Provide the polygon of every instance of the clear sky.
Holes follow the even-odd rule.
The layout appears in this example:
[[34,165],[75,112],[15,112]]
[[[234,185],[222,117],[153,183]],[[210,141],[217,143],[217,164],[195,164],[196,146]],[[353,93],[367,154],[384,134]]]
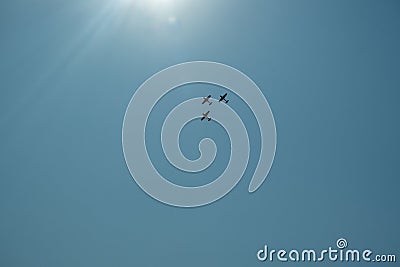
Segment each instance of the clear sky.
[[[400,52],[400,5],[398,1],[308,1],[138,0],[26,0],[0,1],[0,266],[263,266],[280,266],[279,262],[259,263],[255,253],[266,244],[276,248],[321,249],[333,246],[338,238],[345,237],[350,247],[400,255],[399,227],[399,176]],[[121,142],[122,122],[126,108],[136,89],[153,74],[171,65],[194,60],[210,60],[230,65],[246,73],[262,90],[274,113],[278,139],[275,161],[267,179],[257,192],[250,194],[246,191],[258,158],[252,154],[248,171],[239,184],[225,197],[211,205],[190,209],[171,207],[152,199],[137,186],[125,165]],[[223,130],[212,123],[204,127],[194,124],[186,127],[182,133],[183,152],[189,157],[196,157],[196,141],[207,131],[213,131],[219,147],[226,147],[228,140]],[[173,175],[174,182],[192,185],[208,182],[221,171],[226,161],[223,152],[216,166],[192,180],[182,174]],[[175,172],[163,160],[155,130],[152,154],[164,173]],[[186,94],[177,94],[160,102],[159,108],[176,105]],[[154,129],[159,129],[161,118],[153,117]],[[248,130],[257,134],[249,114]],[[257,136],[252,144],[257,155]],[[238,100],[237,109],[247,110]],[[305,262],[291,265],[308,266]]]

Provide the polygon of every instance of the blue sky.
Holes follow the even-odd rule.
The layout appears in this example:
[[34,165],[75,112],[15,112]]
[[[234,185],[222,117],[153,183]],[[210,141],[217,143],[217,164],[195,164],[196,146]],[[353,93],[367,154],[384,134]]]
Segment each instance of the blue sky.
[[[16,1],[0,2],[0,85],[0,266],[257,266],[256,252],[267,243],[274,247],[321,248],[334,245],[338,238],[345,237],[351,246],[400,255],[398,206],[400,130],[398,122],[400,73],[399,3],[395,1],[198,1],[161,0],[143,1],[115,0],[57,1]],[[247,194],[250,177],[246,177],[225,197],[211,205],[193,209],[174,208],[160,203],[146,195],[134,182],[125,165],[121,143],[122,122],[125,110],[135,90],[151,75],[171,65],[192,60],[210,60],[230,65],[244,72],[261,88],[274,114],[278,137],[275,161],[267,180],[255,194]],[[198,130],[188,128],[183,140]],[[222,132],[215,137],[225,143]]]

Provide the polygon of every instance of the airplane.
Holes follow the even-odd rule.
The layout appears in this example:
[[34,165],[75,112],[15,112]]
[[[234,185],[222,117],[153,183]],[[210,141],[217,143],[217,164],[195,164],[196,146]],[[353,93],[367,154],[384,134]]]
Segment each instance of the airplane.
[[207,111],[207,112],[202,114],[202,116],[201,121],[203,121],[206,117],[208,121],[211,121],[211,117],[208,117],[208,115],[210,112],[211,111]]
[[209,100],[211,96],[212,95],[208,95],[208,96],[203,98],[203,100],[202,104],[206,103],[207,101],[209,104],[210,105],[214,102],[210,102]]
[[228,103],[230,101],[225,99],[227,95],[227,93],[223,94],[225,95],[220,95],[220,99],[219,102],[224,101],[226,103]]

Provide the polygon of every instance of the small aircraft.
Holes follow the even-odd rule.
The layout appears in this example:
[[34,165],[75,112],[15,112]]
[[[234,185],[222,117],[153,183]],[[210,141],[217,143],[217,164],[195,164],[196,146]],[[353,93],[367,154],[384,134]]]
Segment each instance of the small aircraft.
[[220,99],[219,102],[224,101],[226,103],[230,102],[228,101],[230,100],[226,100],[227,93],[223,94],[225,95],[220,95]]
[[207,111],[207,112],[202,114],[202,116],[201,121],[202,121],[207,118],[208,121],[211,121],[211,117],[208,117],[208,115],[210,112],[211,111]]
[[202,104],[206,103],[207,101],[209,104],[210,105],[214,102],[210,102],[209,100],[211,96],[212,95],[208,95],[208,96],[203,98]]

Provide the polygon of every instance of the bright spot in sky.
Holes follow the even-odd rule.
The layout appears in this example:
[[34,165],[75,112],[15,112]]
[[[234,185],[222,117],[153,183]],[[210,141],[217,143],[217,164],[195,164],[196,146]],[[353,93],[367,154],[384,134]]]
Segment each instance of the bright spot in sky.
[[152,2],[154,4],[166,4],[167,2],[171,2],[171,0],[148,0],[148,2]]
[[171,24],[175,24],[177,20],[176,17],[172,16],[171,15],[168,19],[168,22]]
[[152,8],[164,8],[172,5],[174,1],[175,0],[118,0],[122,3],[125,4],[138,6],[143,7]]
[[[154,23],[161,25],[162,23],[166,23],[171,26],[175,26],[179,23],[179,19],[176,15],[182,8],[185,2],[182,0],[119,0],[120,4],[120,8],[133,10],[130,14],[134,14],[135,12],[144,13],[148,14]],[[136,16],[132,16],[133,19]]]

